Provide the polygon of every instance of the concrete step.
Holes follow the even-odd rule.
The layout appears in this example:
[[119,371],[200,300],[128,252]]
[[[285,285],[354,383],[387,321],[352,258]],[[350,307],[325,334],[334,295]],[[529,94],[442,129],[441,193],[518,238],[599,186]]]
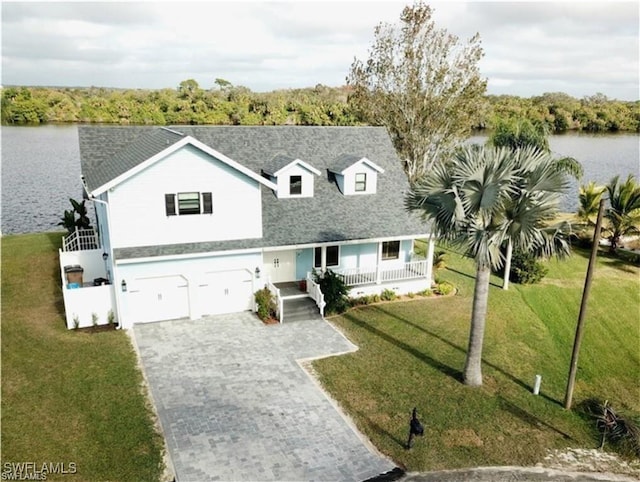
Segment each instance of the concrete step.
[[301,321],[321,318],[318,308],[313,300],[307,297],[308,298],[303,298],[287,300],[284,301],[284,321]]

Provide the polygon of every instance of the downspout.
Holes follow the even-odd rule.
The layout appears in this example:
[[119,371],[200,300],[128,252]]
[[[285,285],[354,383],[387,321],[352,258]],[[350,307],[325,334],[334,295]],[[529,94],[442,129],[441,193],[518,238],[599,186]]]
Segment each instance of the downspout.
[[[123,322],[120,315],[122,314],[119,296],[117,292],[119,284],[116,280],[115,260],[113,256],[113,247],[111,242],[109,242],[109,259],[111,260],[112,284],[114,292],[114,297],[116,305],[116,309],[118,316],[118,329],[123,329]],[[88,199],[94,202],[100,203],[105,206],[106,220],[106,224],[109,235],[112,233],[110,222],[110,206],[108,202],[99,199],[92,195],[87,188],[84,176],[81,176],[81,180],[83,187]],[[101,242],[104,246],[104,240],[101,239]]]

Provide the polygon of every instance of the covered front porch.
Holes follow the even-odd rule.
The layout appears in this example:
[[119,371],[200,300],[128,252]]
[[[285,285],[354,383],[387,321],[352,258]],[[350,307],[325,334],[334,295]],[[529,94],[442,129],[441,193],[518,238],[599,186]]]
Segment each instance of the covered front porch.
[[360,243],[346,243],[338,245],[326,244],[311,248],[283,250],[266,252],[264,256],[266,275],[266,285],[273,294],[276,301],[278,318],[281,322],[287,318],[285,302],[298,299],[310,298],[315,302],[319,312],[323,314],[325,305],[324,296],[315,280],[314,272],[319,275],[329,270],[339,275],[350,289],[349,296],[353,298],[368,295],[379,295],[388,289],[399,295],[420,292],[431,288],[433,281],[433,264],[434,241],[429,239],[425,255],[421,257],[414,253],[414,244],[412,239],[396,240]]

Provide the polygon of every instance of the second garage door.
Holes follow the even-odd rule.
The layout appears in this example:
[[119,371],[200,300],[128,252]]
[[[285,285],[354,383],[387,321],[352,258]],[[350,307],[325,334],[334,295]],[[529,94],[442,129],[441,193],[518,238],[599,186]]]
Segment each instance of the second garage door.
[[229,313],[251,310],[253,297],[251,274],[245,270],[234,270],[230,271],[210,272],[206,273],[200,286],[199,298],[202,304],[202,314],[209,315]]

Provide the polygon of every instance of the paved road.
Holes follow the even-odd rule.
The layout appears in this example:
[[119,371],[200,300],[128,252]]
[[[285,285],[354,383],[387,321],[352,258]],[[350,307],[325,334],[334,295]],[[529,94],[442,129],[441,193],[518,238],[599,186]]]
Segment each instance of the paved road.
[[325,321],[317,320],[265,326],[249,313],[213,317],[194,321],[183,320],[136,325],[133,331],[160,420],[178,481],[235,480],[323,480],[362,481],[393,469],[394,464],[376,453],[340,414],[318,386],[299,365],[298,361],[352,351],[356,348]]

